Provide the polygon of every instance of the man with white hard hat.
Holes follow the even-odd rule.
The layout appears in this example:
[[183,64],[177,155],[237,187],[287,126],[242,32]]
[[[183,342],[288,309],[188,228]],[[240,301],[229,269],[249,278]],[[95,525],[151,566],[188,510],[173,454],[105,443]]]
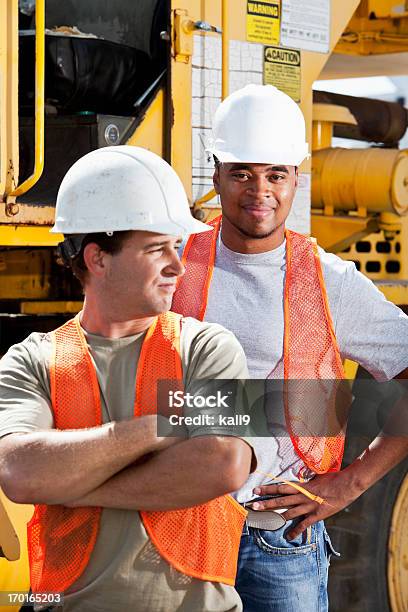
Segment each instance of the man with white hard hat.
[[[62,257],[82,283],[85,296],[83,312],[50,334],[34,333],[8,351],[0,365],[0,486],[15,503],[35,503],[35,512],[27,531],[32,595],[58,594],[47,603],[55,604],[64,593],[63,610],[110,612],[123,609],[151,612],[181,610],[241,610],[240,598],[233,587],[241,532],[246,513],[228,493],[245,483],[251,467],[252,449],[245,441],[215,423],[195,426],[188,440],[169,437],[169,421],[158,415],[158,385],[161,380],[175,381],[179,390],[189,391],[194,381],[202,379],[234,379],[247,377],[245,357],[235,337],[219,325],[205,324],[168,312],[177,280],[184,271],[176,253],[183,235],[210,229],[191,217],[183,185],[171,167],[154,153],[136,147],[122,146],[99,149],[78,160],[63,179],[58,195],[54,231],[66,235],[60,247]],[[158,418],[165,433],[157,434]]]
[[[304,118],[297,104],[288,96],[273,86],[250,85],[230,95],[221,103],[214,116],[213,139],[207,150],[215,160],[214,185],[221,202],[222,216],[212,222],[213,232],[190,237],[185,246],[182,259],[187,269],[174,296],[172,309],[184,315],[224,325],[234,333],[244,348],[251,378],[341,381],[344,377],[342,359],[348,358],[360,363],[378,380],[385,381],[395,377],[408,378],[408,318],[357,271],[354,265],[322,250],[312,240],[285,228],[285,223],[292,206],[298,183],[298,167],[308,155]],[[310,396],[303,394],[303,401],[273,404],[279,435],[255,440],[259,468],[235,496],[239,502],[264,513],[263,529],[259,529],[259,519],[249,519],[242,535],[236,587],[247,611],[327,610],[327,563],[333,550],[322,520],[347,506],[407,455],[407,438],[378,437],[363,454],[345,470],[340,471],[344,445],[343,423],[337,421],[336,404],[332,400],[320,405],[318,419],[339,425],[321,436],[313,429]],[[296,486],[277,483],[292,481]],[[300,490],[298,482],[307,482]]]

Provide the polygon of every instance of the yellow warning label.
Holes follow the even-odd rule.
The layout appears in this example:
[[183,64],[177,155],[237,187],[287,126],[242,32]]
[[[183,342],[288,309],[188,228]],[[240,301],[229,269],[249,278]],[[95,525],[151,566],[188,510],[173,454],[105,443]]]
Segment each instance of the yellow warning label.
[[280,0],[264,0],[261,2],[254,2],[247,0],[247,40],[253,42],[265,44],[279,44],[281,7],[280,6]]
[[301,54],[299,50],[272,46],[264,47],[264,74],[263,78],[264,84],[269,84],[273,85],[293,98],[296,102],[300,102],[301,94]]

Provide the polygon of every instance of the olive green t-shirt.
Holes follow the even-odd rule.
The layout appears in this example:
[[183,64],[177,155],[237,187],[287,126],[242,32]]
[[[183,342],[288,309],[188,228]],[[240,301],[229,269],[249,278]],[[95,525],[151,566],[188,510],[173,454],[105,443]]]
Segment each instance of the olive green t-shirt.
[[[88,567],[65,595],[64,612],[111,612],[116,609],[140,612],[171,612],[238,611],[242,609],[240,599],[234,588],[226,585],[198,580],[182,574],[169,565],[158,553],[148,537],[138,512],[118,509],[103,509],[99,534]],[[53,429],[53,417],[50,405],[49,375],[48,371],[51,353],[51,343],[49,334],[32,333],[25,341],[10,348],[0,363],[0,437],[11,433]],[[103,422],[132,418],[135,394],[136,367],[145,333],[117,339],[102,337],[84,332],[96,370],[100,388]],[[180,349],[185,390],[193,380],[218,378],[223,379],[247,378],[246,360],[241,347],[233,334],[216,324],[202,323],[186,317],[182,322]],[[212,428],[211,432],[196,430],[191,434],[216,433],[226,434],[225,427],[220,433]]]

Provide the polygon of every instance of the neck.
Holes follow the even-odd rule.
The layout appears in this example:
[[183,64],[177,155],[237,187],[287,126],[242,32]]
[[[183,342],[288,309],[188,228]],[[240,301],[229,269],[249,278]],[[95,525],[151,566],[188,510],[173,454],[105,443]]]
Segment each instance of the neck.
[[94,334],[113,339],[139,334],[147,330],[153,322],[156,317],[143,317],[127,320],[116,316],[106,308],[104,308],[95,300],[89,297],[85,297],[84,304],[80,319],[82,328],[89,333]]
[[222,221],[221,234],[224,245],[231,250],[238,253],[247,254],[258,254],[267,252],[275,249],[282,245],[285,239],[285,225],[278,226],[268,237],[256,238],[250,237],[242,233],[238,228],[231,224],[227,218],[223,216]]

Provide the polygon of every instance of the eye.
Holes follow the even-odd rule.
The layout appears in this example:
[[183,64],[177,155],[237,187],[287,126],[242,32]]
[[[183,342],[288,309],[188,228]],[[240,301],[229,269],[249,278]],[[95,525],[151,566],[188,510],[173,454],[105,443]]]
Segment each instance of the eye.
[[280,182],[286,179],[286,175],[273,174],[274,175],[270,175],[269,179],[273,181],[274,182]]
[[240,181],[244,181],[249,180],[250,176],[247,173],[243,172],[236,172],[232,174],[233,178],[234,178]]

